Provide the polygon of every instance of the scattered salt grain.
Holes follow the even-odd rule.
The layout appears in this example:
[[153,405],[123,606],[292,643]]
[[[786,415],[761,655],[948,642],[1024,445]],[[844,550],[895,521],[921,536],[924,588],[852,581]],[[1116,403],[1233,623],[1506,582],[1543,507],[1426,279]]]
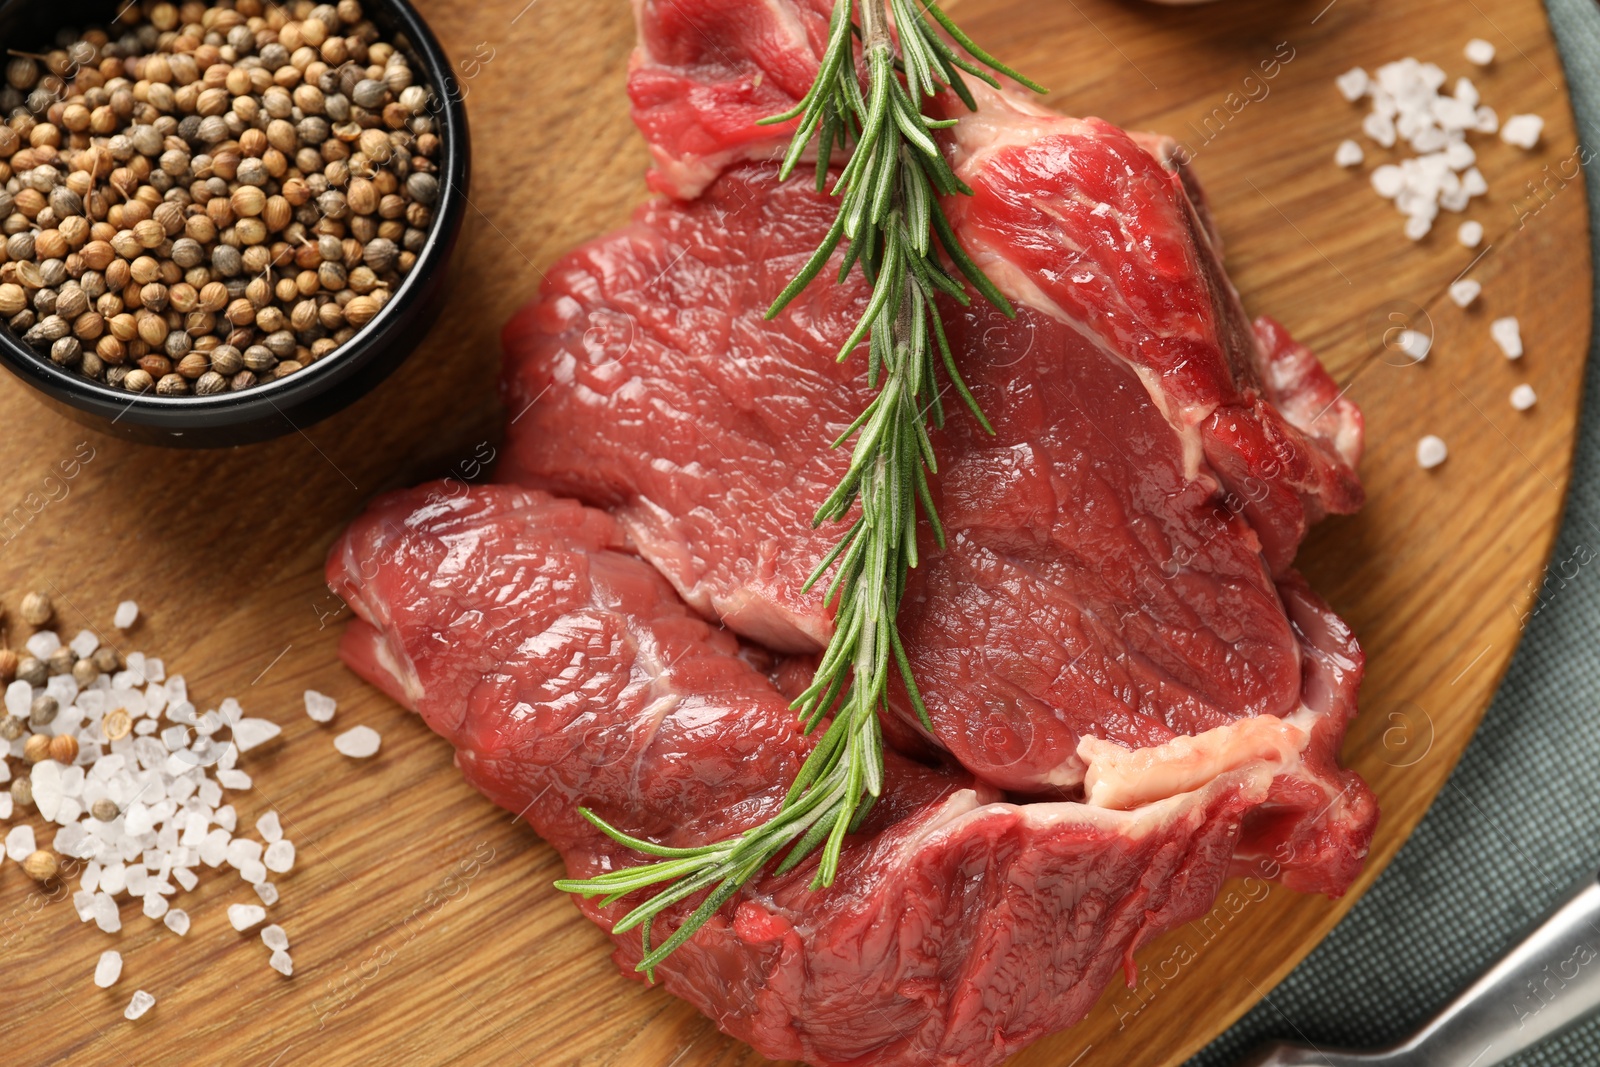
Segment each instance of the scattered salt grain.
[[5,837],[5,855],[15,862],[21,863],[36,850],[35,833],[29,824],[22,824],[12,828]]
[[1521,336],[1519,320],[1513,316],[1497,319],[1491,325],[1491,336],[1508,359],[1518,359],[1525,353]]
[[271,906],[276,904],[279,899],[279,894],[275,885],[270,882],[261,882],[254,885],[254,889],[264,905]]
[[1364,160],[1364,151],[1357,142],[1347,139],[1340,143],[1336,150],[1334,158],[1337,165],[1348,168],[1359,166]]
[[143,915],[153,920],[161,919],[169,910],[168,901],[155,890],[148,890],[143,897]]
[[1458,241],[1467,248],[1476,248],[1481,242],[1483,235],[1483,225],[1475,220],[1469,220],[1462,223],[1458,230]]
[[1405,176],[1400,167],[1390,164],[1385,164],[1374,169],[1370,179],[1374,189],[1381,196],[1387,199],[1395,199],[1405,189]]
[[33,698],[32,687],[27,681],[19,679],[9,684],[5,692],[4,702],[7,714],[13,717],[24,718],[28,716]]
[[1418,464],[1424,469],[1432,469],[1444,462],[1448,454],[1447,446],[1442,439],[1434,435],[1427,435],[1420,440],[1417,446],[1416,456]]
[[42,660],[46,659],[61,647],[61,642],[58,635],[53,631],[47,631],[34,632],[26,641],[25,647],[28,652],[35,657]]
[[1464,49],[1464,55],[1471,62],[1479,66],[1486,66],[1493,62],[1496,52],[1494,44],[1480,38],[1474,38],[1468,41]]
[[263,862],[267,870],[280,874],[285,873],[292,869],[295,859],[295,846],[289,840],[278,840],[267,846],[264,853]]
[[123,961],[120,952],[113,950],[109,950],[102,952],[95,969],[94,982],[100,989],[108,988],[117,982],[121,974]]
[[1511,115],[1500,128],[1500,138],[1507,143],[1526,149],[1533,149],[1538,142],[1542,133],[1544,122],[1540,116],[1529,114]]
[[380,749],[381,737],[376,731],[366,726],[357,726],[338,735],[333,742],[337,751],[350,758],[366,758],[375,754]]
[[269,959],[269,965],[275,970],[287,977],[293,975],[293,966],[291,956],[285,951],[274,951]]
[[276,951],[287,951],[289,947],[289,940],[285,931],[280,925],[272,924],[263,928],[261,935],[264,944],[270,949]]
[[337,702],[333,698],[314,690],[307,690],[304,694],[304,702],[307,715],[314,721],[321,723],[330,722],[334,717],[337,707]]
[[1510,402],[1514,409],[1521,411],[1526,411],[1533,407],[1537,399],[1535,392],[1531,386],[1526,384],[1520,384],[1513,389],[1510,395]]
[[1449,296],[1456,305],[1463,308],[1470,306],[1481,294],[1482,286],[1477,280],[1464,278],[1453,282],[1449,288]]
[[139,615],[138,604],[130,599],[119,603],[113,617],[113,625],[120,630],[126,630],[133,626]]
[[1366,95],[1370,81],[1370,77],[1364,69],[1358,67],[1341,74],[1336,80],[1337,88],[1344,99],[1350,102],[1354,102]]
[[1432,338],[1423,332],[1413,329],[1404,329],[1397,336],[1397,346],[1415,361],[1420,362],[1426,359],[1431,349]]
[[156,1002],[156,998],[142,989],[134,993],[124,1013],[126,1019],[135,1020],[144,1015]]
[[256,820],[255,828],[265,842],[269,844],[279,841],[282,837],[281,819],[275,810],[270,810]]
[[228,916],[230,923],[236,931],[243,932],[248,930],[261,923],[265,918],[265,909],[259,905],[233,904],[228,907]]
[[94,653],[99,647],[100,643],[98,635],[88,630],[83,630],[76,635],[69,644],[70,650],[80,659],[86,658]]
[[173,908],[169,910],[164,917],[163,921],[167,928],[179,936],[185,936],[190,928],[190,918],[186,910]]
[[256,718],[241,718],[232,728],[233,742],[240,752],[247,752],[281,734],[281,728],[275,723],[268,720]]

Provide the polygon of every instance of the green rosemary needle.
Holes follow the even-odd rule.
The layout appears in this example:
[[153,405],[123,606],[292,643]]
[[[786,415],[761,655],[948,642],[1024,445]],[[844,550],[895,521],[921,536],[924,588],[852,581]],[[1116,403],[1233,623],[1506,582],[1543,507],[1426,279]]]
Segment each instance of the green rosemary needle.
[[[615,932],[641,927],[645,954],[637,968],[648,975],[749,881],[778,857],[777,872],[790,870],[821,848],[813,889],[832,885],[846,835],[860,826],[883,790],[883,742],[878,715],[896,671],[921,719],[932,729],[895,622],[910,568],[917,566],[918,507],[941,548],[944,539],[928,486],[937,469],[928,429],[944,424],[940,369],[983,428],[990,428],[959,372],[937,308],[940,293],[964,307],[970,299],[956,271],[983,297],[1010,316],[1010,304],[963,250],[939,204],[940,195],[970,194],[939,150],[932,133],[956,123],[925,116],[922,103],[949,87],[970,109],[976,106],[962,71],[999,87],[990,70],[1044,91],[976,46],[935,3],[919,0],[836,0],[828,44],[811,90],[795,108],[766,122],[800,121],[780,170],[787,179],[812,141],[818,142],[817,187],[826,191],[834,148],[850,152],[831,189],[840,202],[836,221],[807,264],[767,311],[773,318],[817,278],[842,243],[845,249],[839,280],[858,267],[872,287],[867,307],[837,356],[843,362],[867,341],[867,381],[877,395],[832,446],[853,442],[849,470],[814,517],[814,524],[845,522],[859,502],[860,512],[805,584],[808,590],[832,573],[823,595],[835,608],[835,631],[809,686],[794,704],[807,732],[827,722],[774,819],[727,839],[696,848],[668,848],[627,835],[585,808],[582,814],[606,834],[657,861],[557,886],[610,904],[642,889],[665,886],[617,922]],[[668,908],[704,893],[696,910],[656,947],[651,947],[651,923]],[[866,67],[865,88],[857,67],[857,38]],[[967,53],[963,55],[938,35],[941,28]],[[899,38],[898,54],[889,26],[891,17]]]

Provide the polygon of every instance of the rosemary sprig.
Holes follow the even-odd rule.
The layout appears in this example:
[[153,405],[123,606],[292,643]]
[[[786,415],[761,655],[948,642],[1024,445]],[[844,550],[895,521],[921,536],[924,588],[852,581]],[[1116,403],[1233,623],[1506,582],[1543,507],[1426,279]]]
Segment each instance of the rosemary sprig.
[[[975,109],[963,72],[998,87],[992,71],[1045,91],[976,46],[935,3],[918,0],[836,0],[819,74],[803,101],[770,124],[801,119],[780,170],[787,179],[812,141],[818,142],[817,188],[825,191],[834,147],[851,148],[832,188],[840,210],[825,240],[766,314],[772,319],[817,278],[841,243],[845,248],[839,281],[858,266],[873,288],[868,305],[837,357],[842,363],[866,339],[868,383],[878,394],[832,446],[854,440],[849,470],[814,518],[814,525],[845,521],[859,501],[860,513],[806,581],[807,591],[832,571],[823,602],[836,604],[835,631],[811,683],[794,705],[807,732],[828,722],[773,819],[733,837],[697,848],[669,848],[627,835],[585,808],[582,814],[610,837],[658,861],[556,886],[612,904],[635,891],[667,885],[616,923],[616,933],[642,927],[645,953],[637,968],[648,974],[724,905],[742,885],[781,855],[776,871],[786,872],[821,848],[814,890],[835,881],[845,836],[860,826],[883,789],[883,743],[878,715],[894,671],[900,676],[921,719],[932,729],[895,622],[909,569],[916,566],[919,504],[940,547],[945,543],[928,485],[937,468],[928,432],[946,417],[937,380],[939,368],[982,426],[991,429],[959,373],[936,304],[940,293],[965,307],[970,299],[956,271],[983,297],[1010,316],[1010,304],[963,250],[939,204],[940,195],[971,194],[942,156],[932,134],[957,122],[927,117],[921,103],[947,88]],[[695,911],[659,946],[650,947],[650,924],[671,906],[707,893]],[[857,38],[867,70],[865,88],[857,68]],[[964,56],[938,35],[941,28],[966,51]],[[898,56],[888,25],[891,16],[899,36]]]

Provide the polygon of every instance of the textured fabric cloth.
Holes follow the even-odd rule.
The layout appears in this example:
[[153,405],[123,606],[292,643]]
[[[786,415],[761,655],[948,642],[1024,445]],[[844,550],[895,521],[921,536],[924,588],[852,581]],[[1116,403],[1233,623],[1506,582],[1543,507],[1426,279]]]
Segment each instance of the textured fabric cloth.
[[[1406,1036],[1474,978],[1584,874],[1600,868],[1600,566],[1585,566],[1571,582],[1547,581],[1540,612],[1531,620],[1506,678],[1473,742],[1426,817],[1390,867],[1321,945],[1266,999],[1189,1063],[1189,1067],[1229,1067],[1265,1039],[1284,1039],[1326,1047],[1375,1048]],[[1585,408],[1564,525],[1553,560],[1600,558],[1600,359],[1589,359]],[[1600,138],[1600,7],[1592,0],[1546,0],[1568,76],[1582,138],[1592,149]],[[1520,1067],[1561,1067],[1600,1064],[1600,1017],[1510,1062]],[[1600,219],[1600,175],[1586,174],[1592,219]],[[1498,63],[1526,62],[1502,41]]]

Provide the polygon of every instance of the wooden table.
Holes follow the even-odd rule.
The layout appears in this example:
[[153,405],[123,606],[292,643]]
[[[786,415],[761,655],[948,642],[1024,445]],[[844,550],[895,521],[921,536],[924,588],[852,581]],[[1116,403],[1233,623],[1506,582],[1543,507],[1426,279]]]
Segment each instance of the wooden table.
[[[108,626],[116,602],[136,598],[146,616],[126,640],[186,674],[203,708],[230,694],[285,728],[281,739],[243,758],[256,786],[238,801],[246,818],[276,807],[301,857],[271,915],[291,936],[297,974],[288,980],[269,969],[265,947],[227,925],[226,904],[256,898],[231,872],[209,874],[185,901],[194,929],[182,940],[125,905],[123,932],[110,937],[77,922],[65,893],[42,894],[10,863],[0,873],[7,1062],[95,1064],[553,1064],[565,1067],[749,1067],[761,1061],[682,1003],[617,975],[602,935],[549,887],[559,868],[549,848],[458,780],[447,745],[336,662],[341,606],[321,585],[321,558],[343,523],[379,490],[455,472],[498,439],[496,330],[564,250],[619,223],[644,195],[645,148],[628,123],[623,85],[633,29],[623,0],[421,0],[460,68],[478,154],[451,307],[418,354],[388,383],[346,413],[271,444],[226,452],[182,453],[109,441],[50,413],[16,381],[0,381],[0,513],[24,506],[28,521],[0,536],[0,596],[13,612],[27,589],[52,590],[68,628]],[[1273,888],[1200,933],[1181,929],[1140,952],[1145,980],[1137,991],[1114,987],[1084,1024],[1018,1055],[1015,1067],[1176,1064],[1260,998],[1324,935],[1395,853],[1443,783],[1496,686],[1531,610],[1563,504],[1589,332],[1590,267],[1581,178],[1528,200],[1525,184],[1558,172],[1576,145],[1562,74],[1538,0],[1462,4],[1448,0],[1239,0],[1179,10],[1120,0],[963,0],[949,5],[977,40],[1051,86],[1055,106],[1177,136],[1191,145],[1228,244],[1228,265],[1252,312],[1273,314],[1319,351],[1368,416],[1367,511],[1323,525],[1301,557],[1314,585],[1354,624],[1371,656],[1363,709],[1345,753],[1378,792],[1385,813],[1363,881],[1340,902]],[[1470,210],[1487,232],[1481,256],[1456,244],[1451,226],[1414,245],[1362,175],[1332,165],[1334,145],[1357,134],[1361,111],[1335,94],[1335,75],[1412,54],[1473,78],[1499,113],[1538,112],[1549,124],[1536,152],[1479,140],[1491,194]],[[1399,321],[1433,332],[1433,354],[1420,366],[1383,356],[1382,333]],[[359,722],[383,733],[382,753],[359,764],[334,753],[332,733]],[[1506,313],[1520,316],[1529,354],[1513,365],[1492,347],[1487,323]],[[316,726],[300,710],[308,686],[341,699],[335,727]],[[90,981],[98,952],[110,946],[127,959],[121,983],[103,992]],[[1445,287],[1470,265],[1485,295],[1465,312],[1445,300]],[[1425,432],[1445,437],[1452,456],[1432,473],[1416,468],[1414,446]],[[1473,35],[1495,42],[1501,56],[1487,71],[1469,67],[1460,48]],[[156,993],[158,1006],[134,1024],[120,1014],[135,987]],[[1523,380],[1541,397],[1532,412],[1514,412],[1506,397]],[[1262,81],[1259,63],[1277,58],[1277,76]],[[57,464],[81,457],[70,480]]]

